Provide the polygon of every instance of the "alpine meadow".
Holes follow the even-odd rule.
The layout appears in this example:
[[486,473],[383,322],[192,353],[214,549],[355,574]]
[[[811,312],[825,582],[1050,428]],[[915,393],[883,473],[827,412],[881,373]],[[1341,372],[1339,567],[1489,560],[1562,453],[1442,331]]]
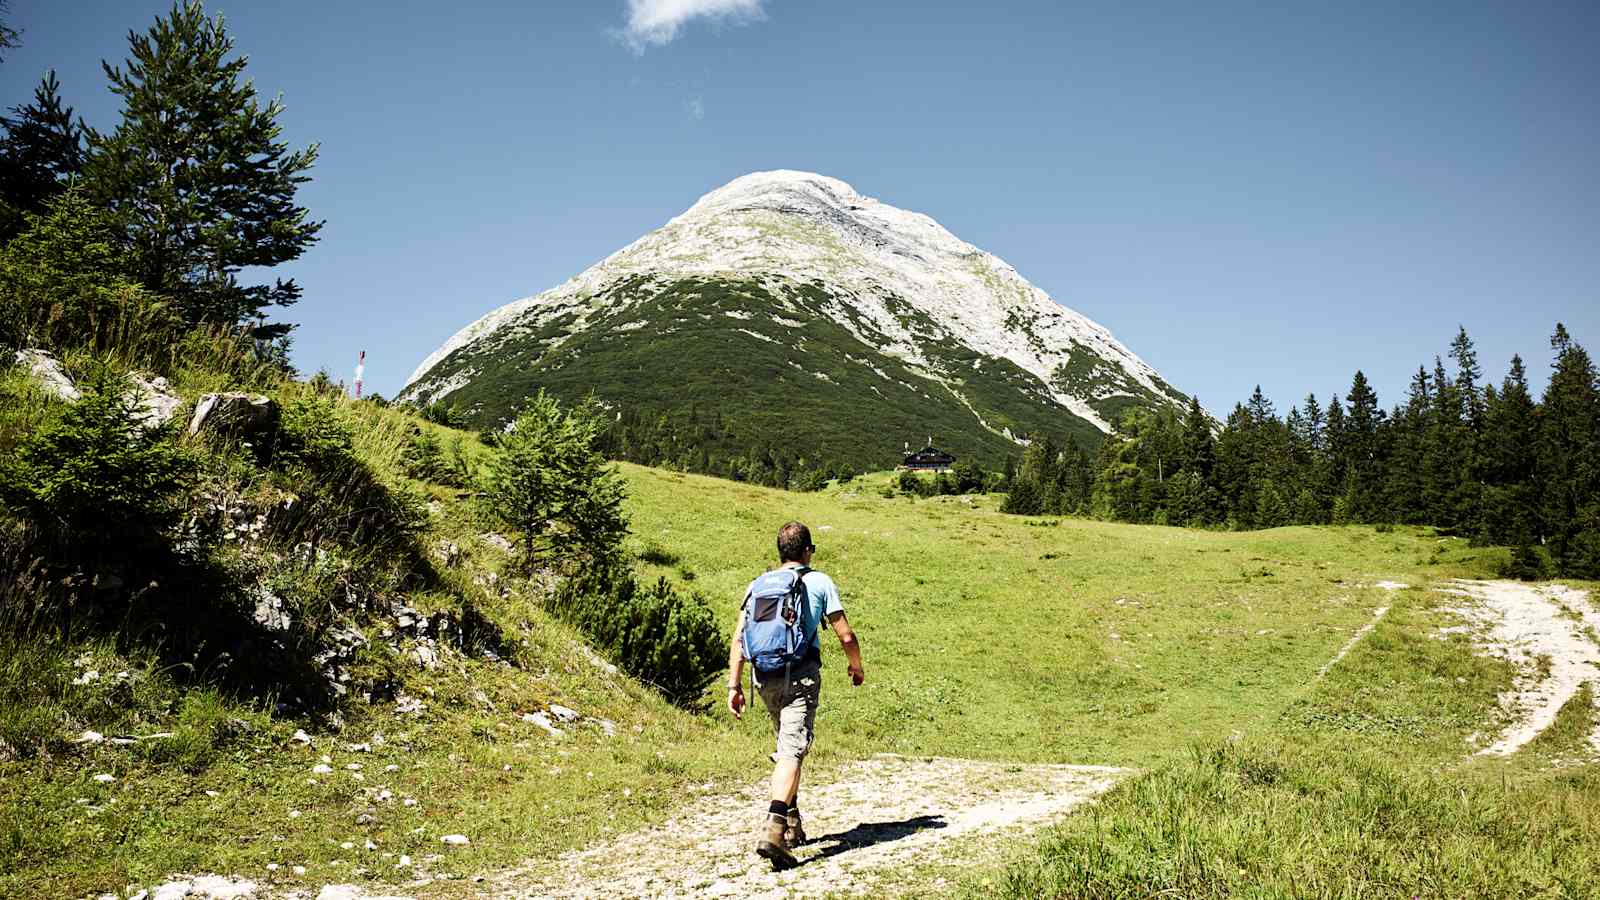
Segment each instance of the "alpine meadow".
[[[1301,27],[1252,11],[1247,44],[1191,23],[1132,23],[1105,50],[1072,42],[1107,23],[1080,21],[1051,3],[952,13],[777,0],[227,10],[212,0],[93,5],[66,17],[57,8],[0,0],[0,76],[58,55],[0,119],[0,896],[176,900],[176,898],[1600,898],[1600,374],[1586,347],[1596,320],[1563,287],[1585,271],[1560,253],[1589,233],[1555,147],[1583,146],[1592,64],[1563,62],[1590,15],[1502,9],[1457,33],[1418,32],[1371,10],[1312,41]],[[1575,86],[1515,123],[1543,142],[1504,157],[1538,171],[1522,191],[1484,192],[1507,209],[1555,184],[1560,215],[1521,230],[1550,238],[1529,287],[1555,298],[1488,319],[1418,287],[1439,275],[1420,262],[1434,243],[1381,253],[1349,241],[1349,223],[1396,228],[1403,211],[1440,230],[1450,264],[1477,277],[1530,271],[1511,245],[1473,256],[1464,218],[1412,201],[1456,182],[1477,189],[1482,158],[1453,157],[1380,216],[1360,190],[1335,198],[1338,166],[1299,164],[1319,212],[1271,193],[1301,170],[1273,139],[1294,131],[1295,78],[1369,76],[1348,66],[1356,40],[1384,23],[1436,105],[1497,102],[1485,82],[1443,87],[1450,40],[1494,37],[1469,68],[1516,74],[1525,56]],[[1242,226],[1252,263],[1308,295],[1353,287],[1418,291],[1381,329],[1348,310],[1259,314],[1245,274],[1183,255],[1225,231],[1218,216],[1265,202],[1272,214]],[[1404,91],[1365,92],[1308,132],[1348,151],[1349,169],[1397,192],[1384,161],[1405,157],[1398,132],[1350,133],[1375,97],[1407,109]],[[822,669],[744,678],[739,636],[754,621],[808,665],[816,632]],[[1229,102],[1154,107],[1126,61],[1149,68],[1156,94],[1176,91],[1225,56]],[[796,577],[783,606],[758,612],[751,580],[781,564],[801,564],[838,584],[837,607]],[[1189,303],[1226,324],[1161,345]],[[1193,295],[1164,297],[1151,314],[1139,287],[1178,271]],[[1226,193],[1229,155],[1281,164]],[[1119,103],[1066,106],[1111,66]],[[1217,416],[1198,390],[1231,383],[1248,395]],[[1144,205],[1174,228],[1139,225],[1137,242],[1114,230]],[[1282,411],[1266,387],[1328,382]],[[426,53],[389,55],[386,39],[423,35]],[[1253,146],[1217,130],[1244,108]],[[1319,330],[1303,346],[1270,348],[1289,329]],[[1388,364],[1401,350],[1419,365],[1407,384]],[[1359,44],[1392,77],[1389,44]]]

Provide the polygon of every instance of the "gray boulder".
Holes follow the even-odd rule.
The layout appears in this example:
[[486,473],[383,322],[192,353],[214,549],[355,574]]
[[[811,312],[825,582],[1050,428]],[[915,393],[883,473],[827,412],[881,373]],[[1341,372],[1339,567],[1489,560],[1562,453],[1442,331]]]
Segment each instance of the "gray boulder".
[[249,439],[271,433],[276,428],[279,412],[277,403],[266,396],[234,392],[204,394],[198,402],[188,429],[190,436],[205,432]]
[[129,375],[130,390],[128,395],[136,407],[135,416],[145,429],[154,429],[162,426],[175,417],[184,402],[171,388],[165,378],[136,372]]
[[81,394],[54,355],[42,349],[26,349],[15,352],[15,364],[26,367],[30,374],[47,394],[69,403],[75,402],[81,398]]

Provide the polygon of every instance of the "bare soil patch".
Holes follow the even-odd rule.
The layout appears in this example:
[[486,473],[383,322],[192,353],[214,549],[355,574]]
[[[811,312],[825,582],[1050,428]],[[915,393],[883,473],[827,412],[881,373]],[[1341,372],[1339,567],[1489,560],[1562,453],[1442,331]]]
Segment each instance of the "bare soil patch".
[[[1512,721],[1493,741],[1476,752],[1480,755],[1506,756],[1516,752],[1553,723],[1561,709],[1585,683],[1600,683],[1600,618],[1586,592],[1561,585],[1536,585],[1510,581],[1456,581],[1439,590],[1471,602],[1447,609],[1466,621],[1444,631],[1471,633],[1482,652],[1508,660],[1520,669],[1512,690],[1501,695],[1500,703]],[[1600,751],[1600,732],[1591,737],[1591,744]]]

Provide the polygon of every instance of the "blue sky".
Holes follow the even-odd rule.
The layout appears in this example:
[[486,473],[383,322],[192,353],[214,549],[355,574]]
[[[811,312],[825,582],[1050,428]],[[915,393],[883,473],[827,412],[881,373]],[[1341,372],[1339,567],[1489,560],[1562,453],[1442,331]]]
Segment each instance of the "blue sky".
[[[1312,390],[1324,399],[1364,368],[1387,406],[1401,399],[1409,375],[1466,325],[1496,381],[1518,351],[1542,385],[1554,321],[1597,352],[1600,341],[1600,3],[1254,3],[868,2],[864,0],[595,0],[591,2],[214,2],[264,94],[283,93],[285,137],[295,146],[320,141],[323,155],[302,200],[326,225],[320,244],[286,268],[307,294],[285,317],[297,322],[296,365],[348,376],[358,350],[368,350],[368,387],[392,396],[418,361],[458,328],[495,306],[557,284],[685,209],[704,193],[747,171],[794,167],[842,178],[867,195],[933,216],[958,236],[999,255],[1058,300],[1101,322],[1176,385],[1221,414],[1259,382],[1282,410]],[[45,68],[57,69],[67,97],[93,126],[114,127],[119,107],[98,66],[125,58],[128,29],[143,30],[169,4],[147,0],[12,0],[10,18],[24,42],[0,64],[0,105],[23,103]]]

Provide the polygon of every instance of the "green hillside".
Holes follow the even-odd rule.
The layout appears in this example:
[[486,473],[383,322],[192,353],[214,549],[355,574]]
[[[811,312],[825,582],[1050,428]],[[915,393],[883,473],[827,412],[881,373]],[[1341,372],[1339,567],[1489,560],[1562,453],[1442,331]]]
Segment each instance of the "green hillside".
[[[882,474],[806,495],[626,465],[633,551],[640,574],[705,594],[726,629],[744,582],[771,562],[773,531],[789,517],[809,522],[818,546],[817,565],[837,578],[866,652],[869,683],[852,691],[834,650],[828,649],[819,738],[806,778],[824,782],[838,765],[879,752],[1021,761],[1123,764],[1151,772],[1108,797],[1097,827],[1124,828],[1148,818],[1165,785],[1185,780],[1197,748],[1240,747],[1216,778],[1245,765],[1285,767],[1315,755],[1321,767],[1362,772],[1395,794],[1397,815],[1430,791],[1464,791],[1487,806],[1459,850],[1502,855],[1496,870],[1439,882],[1433,870],[1370,886],[1379,894],[1437,885],[1504,887],[1507,878],[1594,875],[1592,764],[1570,767],[1580,737],[1504,762],[1462,766],[1466,735],[1492,725],[1512,668],[1468,651],[1462,634],[1438,640],[1437,594],[1415,588],[1390,594],[1374,585],[1385,578],[1417,585],[1490,571],[1498,559],[1422,529],[1304,527],[1242,534],[999,515],[995,497],[889,498]],[[428,487],[435,506],[418,541],[456,545],[448,588],[431,609],[459,590],[512,640],[508,658],[450,654],[433,670],[391,659],[382,666],[392,696],[424,699],[421,710],[403,713],[393,699],[350,699],[333,718],[282,713],[174,677],[152,654],[90,637],[12,647],[1,671],[9,729],[23,696],[54,711],[48,756],[0,763],[0,892],[78,896],[187,870],[238,873],[282,889],[330,881],[405,883],[416,875],[393,860],[430,858],[428,896],[471,895],[469,875],[555,854],[669,815],[682,798],[737,788],[761,776],[770,739],[763,721],[681,711],[604,666],[569,628],[545,614],[539,584],[519,578],[456,490]],[[1379,839],[1379,824],[1297,819],[1302,847],[1293,851],[1268,841],[1236,848],[1242,872],[1293,864],[1316,877],[1350,828]],[[1064,869],[1024,867],[1004,876],[1017,894],[1097,895],[1061,887]],[[70,743],[77,730],[176,734],[141,750]],[[1316,672],[1386,602],[1395,610],[1325,681]],[[1294,810],[1247,794],[1236,808],[1212,808],[1207,823],[1245,814],[1270,824]],[[558,738],[522,718],[556,703],[584,716]],[[1551,826],[1542,856],[1519,847],[1536,809]],[[470,834],[471,844],[440,855],[439,835]],[[86,669],[134,676],[78,685]],[[311,773],[323,754],[331,760],[332,776]],[[387,445],[359,440],[362,454]],[[362,764],[363,782],[343,767]]]
[[[891,340],[823,285],[748,279],[683,279],[661,284],[634,277],[613,285],[590,302],[593,313],[581,323],[576,312],[456,350],[428,372],[423,384],[468,380],[444,398],[479,428],[509,420],[524,399],[543,389],[571,403],[592,395],[616,413],[612,446],[619,457],[726,475],[753,461],[782,460],[787,469],[842,466],[858,472],[895,465],[906,442],[918,447],[931,435],[941,448],[998,469],[1019,447],[1002,433],[1070,439],[1091,449],[1103,438],[1098,429],[1054,403],[1042,382],[1007,360],[982,355],[949,341],[927,317],[902,301],[897,308],[932,369],[915,368],[882,350]],[[1082,370],[1059,375],[1076,390],[1128,386],[1086,363]],[[1153,405],[1171,400],[1105,400],[1107,412],[1138,401]],[[858,333],[882,340],[866,344],[838,322],[848,318]],[[425,386],[407,397],[424,403],[434,398]]]

